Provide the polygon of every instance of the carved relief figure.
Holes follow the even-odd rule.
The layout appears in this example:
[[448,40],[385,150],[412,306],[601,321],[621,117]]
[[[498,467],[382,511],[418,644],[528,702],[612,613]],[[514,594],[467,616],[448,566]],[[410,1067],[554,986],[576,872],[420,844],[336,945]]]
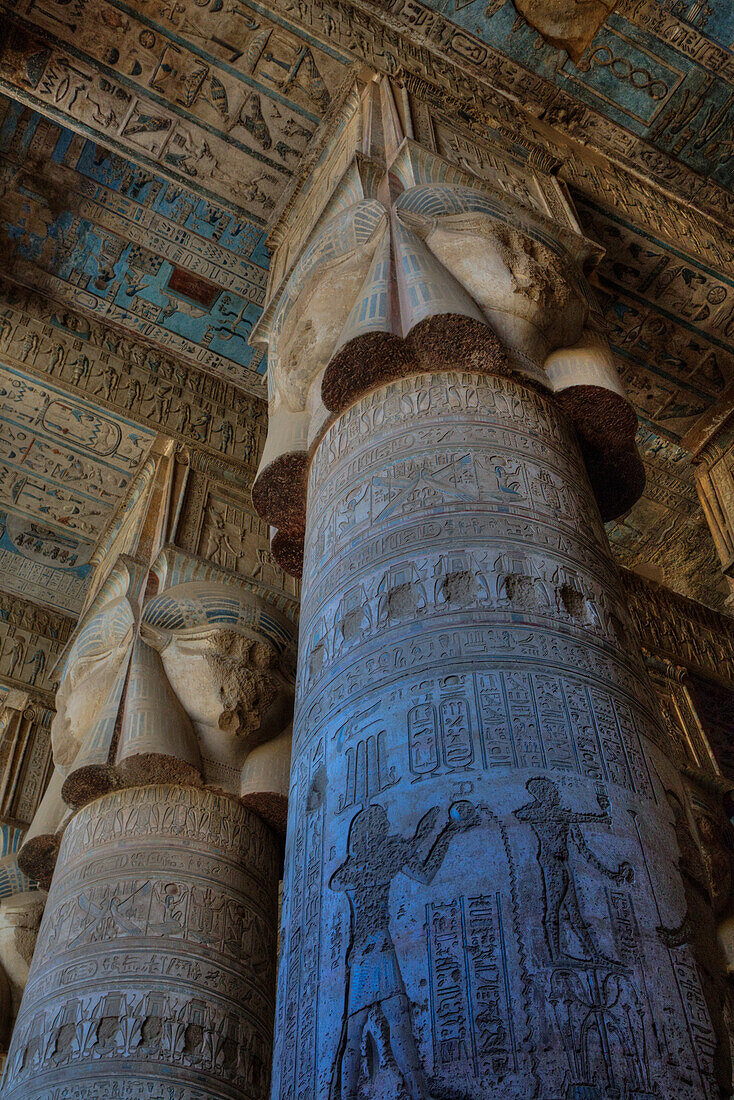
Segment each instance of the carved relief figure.
[[10,649],[10,658],[8,670],[8,675],[12,678],[20,677],[20,673],[25,660],[25,639],[18,635],[12,641]]
[[668,948],[679,948],[688,943],[694,957],[715,1037],[714,1070],[722,1096],[731,1096],[732,1066],[730,1039],[725,1020],[727,1000],[726,962],[718,939],[712,899],[712,886],[700,848],[693,835],[685,807],[675,794],[668,790],[667,795],[674,817],[675,832],[680,853],[679,867],[685,892],[686,911],[681,922],[675,927],[660,927],[657,934]]
[[615,870],[604,867],[588,847],[578,826],[587,823],[611,824],[608,808],[603,796],[598,794],[602,813],[572,811],[562,804],[559,790],[553,781],[545,776],[529,779],[525,786],[533,800],[513,812],[517,819],[531,826],[538,840],[537,858],[542,873],[544,909],[543,922],[548,949],[553,963],[575,959],[567,947],[564,931],[573,932],[590,961],[611,962],[602,953],[583,914],[576,889],[574,873],[570,858],[570,845],[574,845],[581,856],[606,877],[618,882],[633,882],[633,868],[625,862]]
[[330,889],[348,894],[351,912],[351,939],[347,957],[347,985],[342,1030],[332,1077],[329,1100],[355,1100],[364,1071],[363,1052],[371,1040],[381,1062],[392,1062],[401,1074],[410,1100],[428,1100],[428,1093],[412,1027],[410,1005],[390,929],[390,885],[399,872],[425,885],[430,884],[444,861],[452,837],[478,824],[481,819],[472,803],[463,801],[452,804],[446,821],[436,806],[422,817],[412,839],[390,833],[387,812],[377,803],[358,812],[350,824],[347,858],[330,879]]

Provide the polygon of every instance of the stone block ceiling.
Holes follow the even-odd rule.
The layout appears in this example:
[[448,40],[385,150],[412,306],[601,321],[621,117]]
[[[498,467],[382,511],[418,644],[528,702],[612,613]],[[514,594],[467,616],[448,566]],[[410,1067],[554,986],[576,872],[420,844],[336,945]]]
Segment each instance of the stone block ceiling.
[[[688,29],[688,49],[698,35],[728,49],[734,39],[734,20],[730,0],[695,3],[691,0],[656,0],[652,3],[576,0],[576,5],[549,0],[475,0],[427,0],[427,6],[439,12],[480,41],[505,53],[510,59],[668,156],[729,190],[732,184],[731,130],[734,123],[734,94],[732,66],[723,74],[716,65],[688,57],[664,34],[656,35],[650,25],[657,14],[660,31],[665,28],[664,16],[672,17]],[[590,44],[575,60],[562,47],[572,48],[579,39]],[[559,34],[556,12],[562,8],[568,12],[565,29]],[[482,46],[473,45],[474,61],[478,60]]]
[[273,0],[267,6],[240,0],[0,0],[0,84],[13,100],[0,100],[0,230],[10,279],[50,298],[63,325],[64,309],[94,317],[99,324],[253,393],[264,393],[263,361],[246,343],[263,301],[268,263],[264,232],[321,122],[337,104],[351,64],[365,61],[383,71],[403,70],[461,97],[473,88],[468,112],[452,111],[456,123],[473,122],[458,163],[475,172],[485,126],[510,127],[548,147],[569,184],[584,230],[607,250],[595,280],[617,360],[640,419],[639,442],[649,475],[646,493],[634,510],[609,529],[617,558],[712,606],[722,607],[726,591],[695,487],[693,466],[682,442],[701,416],[718,407],[734,380],[734,62],[734,7],[729,0],[347,0]]
[[84,596],[91,552],[149,449],[155,434],[119,417],[110,418],[93,405],[3,366],[0,371],[0,572],[4,589],[66,611],[79,611]]
[[573,194],[584,231],[607,250],[596,274],[597,289],[621,377],[641,421],[637,440],[647,469],[647,485],[643,498],[624,519],[608,527],[618,561],[631,568],[642,566],[650,575],[711,606],[722,607],[726,593],[713,542],[700,507],[691,458],[680,442],[701,416],[715,406],[734,379],[734,279],[730,271],[718,269],[663,237],[578,193]]
[[586,232],[607,250],[597,275],[601,301],[626,387],[641,416],[657,424],[666,437],[678,441],[720,396],[734,377],[734,277],[717,271],[673,245],[612,212],[579,197],[576,205]]
[[58,302],[79,308],[187,359],[229,381],[251,389],[261,386],[262,359],[247,343],[248,334],[260,313],[266,284],[268,259],[262,227],[184,188],[161,179],[134,164],[2,97],[0,101],[0,230],[6,246],[6,272],[26,286],[42,290]]
[[17,16],[28,16],[42,36],[37,38],[21,29],[7,36],[2,74],[18,81],[56,112],[67,114],[84,134],[104,133],[113,148],[132,151],[137,161],[183,183],[192,181],[200,195],[223,202],[231,209],[245,210],[262,225],[342,80],[346,55],[327,45],[296,35],[282,19],[270,19],[258,4],[212,0],[192,4],[159,0],[140,5],[141,11],[118,0],[27,0],[9,5]]
[[647,483],[643,497],[624,517],[606,527],[617,561],[628,568],[639,569],[643,574],[711,607],[725,610],[724,603],[728,593],[714,544],[698,499],[690,455],[679,446],[658,433],[654,426],[642,424],[638,432],[637,441],[646,467]]

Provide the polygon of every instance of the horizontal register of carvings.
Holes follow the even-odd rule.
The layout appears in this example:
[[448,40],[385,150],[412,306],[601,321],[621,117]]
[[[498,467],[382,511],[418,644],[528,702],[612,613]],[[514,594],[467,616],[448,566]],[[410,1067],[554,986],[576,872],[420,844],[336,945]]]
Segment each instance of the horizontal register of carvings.
[[575,424],[603,517],[612,518],[630,507],[644,487],[644,473],[633,441],[637,420],[620,384],[585,271],[600,257],[599,248],[583,236],[566,194],[558,181],[497,151],[506,171],[481,180],[414,142],[409,101],[382,78],[355,84],[332,128],[330,141],[305,178],[297,181],[269,241],[274,251],[266,309],[251,338],[268,349],[269,431],[253,491],[254,507],[276,529],[272,549],[285,569],[298,573],[305,512],[305,475],[310,455],[329,423],[363,393],[380,384],[415,372],[460,369],[515,376],[555,396]]
[[734,600],[734,385],[730,384],[715,405],[704,414],[684,438],[683,443],[692,453],[699,498],[730,589],[729,604]]
[[[537,141],[548,140],[549,125],[558,129],[558,141],[570,148],[580,139],[606,157],[659,184],[661,201],[674,191],[698,211],[732,224],[734,205],[725,188],[695,171],[657,145],[570,94],[551,79],[510,58],[507,53],[455,23],[453,10],[442,14],[417,0],[311,0],[273,0],[268,13],[295,30],[300,27],[333,50],[339,48],[385,74],[395,75],[400,70],[423,77],[455,96],[462,110],[481,111],[531,135]],[[67,125],[106,129],[105,138],[129,155],[147,158],[167,142],[125,140],[125,127],[117,124],[115,93],[128,105],[135,98],[115,80],[107,81],[106,113],[93,115],[94,104],[73,93],[76,84],[68,79],[64,89],[62,75],[69,66],[88,76],[95,50],[78,50],[66,8],[59,2],[57,13],[44,12],[30,0],[23,5],[4,3],[10,15],[18,17],[21,6],[28,15],[16,37],[10,35],[0,69],[0,85],[16,98],[62,117]],[[263,175],[277,195],[277,177],[262,171],[258,182],[233,179],[216,143],[201,146],[200,132],[193,119],[182,129],[183,148],[175,157],[158,156],[156,170],[176,178],[195,169],[225,202],[262,203]],[[654,0],[626,0],[619,11],[641,29],[670,43],[714,74],[731,79],[732,63],[729,52]],[[580,48],[610,5],[604,0],[585,0],[558,34],[553,12],[569,7],[544,4],[524,1],[519,7],[547,40]],[[208,27],[197,27],[197,34],[222,36],[230,12],[213,5],[197,5],[196,19],[212,20]],[[195,96],[203,85],[207,67],[189,69]],[[166,135],[171,128],[172,102],[162,114]],[[144,115],[146,106],[158,113],[161,108],[142,102],[135,108]],[[256,59],[264,50],[251,35]],[[100,34],[92,45],[99,50],[105,40]],[[318,90],[309,107],[320,108]],[[218,122],[216,109],[210,103],[210,119]],[[278,179],[288,175],[281,164]],[[43,41],[36,35],[43,23]],[[48,81],[39,79],[48,68]]]
[[629,611],[643,647],[650,652],[666,658],[709,679],[730,687],[734,687],[734,638],[729,617],[678,594],[666,587],[644,578],[627,569],[622,569],[621,573]]
[[[604,159],[623,166],[633,188],[640,178],[651,183],[661,207],[672,192],[691,207],[691,213],[732,225],[734,206],[730,192],[710,178],[706,178],[561,89],[544,76],[510,59],[506,54],[452,21],[452,12],[441,13],[415,0],[316,0],[306,5],[299,0],[273,0],[273,9],[324,40],[342,44],[363,62],[386,74],[426,80],[454,101],[456,109],[521,132],[540,145],[550,144],[555,154],[569,155],[576,169],[583,169],[582,152],[577,152],[576,141],[599,151]],[[652,0],[625,0],[625,14],[646,30],[667,39],[699,38],[694,55],[713,71],[724,76],[732,72],[731,52],[716,44]],[[539,3],[522,5],[538,14]],[[596,3],[583,4],[588,13]],[[557,137],[553,138],[550,126],[556,129]]]
[[27,691],[32,699],[46,706],[52,704],[55,687],[55,666],[72,632],[74,620],[55,611],[51,611],[34,604],[17,595],[0,591],[0,683]]
[[264,403],[223,380],[129,338],[118,330],[63,307],[49,315],[48,304],[41,296],[0,279],[0,358],[3,363],[49,381],[63,389],[132,420],[239,463],[254,464],[259,453],[264,423]]

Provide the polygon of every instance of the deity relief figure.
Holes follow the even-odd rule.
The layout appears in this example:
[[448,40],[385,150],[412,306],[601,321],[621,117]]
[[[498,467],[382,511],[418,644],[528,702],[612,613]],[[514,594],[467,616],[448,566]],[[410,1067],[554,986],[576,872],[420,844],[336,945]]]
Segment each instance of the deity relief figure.
[[726,1016],[729,1006],[726,961],[718,938],[713,900],[713,881],[708,872],[702,851],[693,834],[686,810],[680,799],[672,791],[666,791],[667,797],[673,813],[675,833],[679,851],[679,865],[685,893],[686,911],[680,923],[675,927],[660,926],[657,931],[660,939],[670,950],[688,945],[694,958],[715,1037],[714,1070],[722,1096],[729,1096],[732,1077],[732,1062],[731,1043],[726,1024]]
[[410,1005],[390,929],[390,886],[399,872],[424,885],[430,884],[444,861],[452,837],[481,823],[482,817],[468,800],[452,803],[445,821],[438,806],[423,815],[412,838],[391,834],[386,810],[376,803],[361,810],[353,817],[349,831],[347,860],[333,873],[329,885],[333,891],[347,893],[351,912],[351,938],[346,961],[347,979],[342,1032],[331,1079],[330,1100],[356,1100],[365,1050],[370,1038],[378,1053],[380,1065],[391,1064],[401,1073],[410,1100],[430,1100],[412,1028]]
[[[532,828],[538,840],[537,858],[542,874],[544,908],[543,923],[548,949],[553,963],[572,961],[614,963],[603,955],[584,917],[576,890],[574,874],[570,858],[570,849],[572,842],[583,858],[608,878],[616,882],[633,882],[634,874],[631,864],[623,863],[615,870],[604,867],[588,847],[577,826],[588,823],[611,824],[605,796],[597,792],[601,813],[571,811],[563,805],[557,785],[548,777],[533,777],[525,785],[533,800],[513,812],[515,817]],[[573,959],[564,946],[564,927],[574,934],[589,958],[583,960]]]
[[10,649],[10,656],[8,674],[11,678],[19,677],[26,657],[26,641],[22,636],[18,635],[12,641]]

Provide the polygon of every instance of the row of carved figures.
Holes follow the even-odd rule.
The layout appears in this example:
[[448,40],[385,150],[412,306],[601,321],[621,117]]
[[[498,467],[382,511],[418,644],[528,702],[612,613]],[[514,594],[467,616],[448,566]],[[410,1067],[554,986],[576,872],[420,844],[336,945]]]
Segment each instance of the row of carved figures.
[[309,675],[316,676],[327,659],[336,659],[353,644],[363,642],[386,628],[427,615],[477,609],[493,609],[544,613],[567,624],[590,629],[624,645],[628,637],[620,608],[613,606],[607,591],[595,584],[591,591],[585,590],[576,577],[559,565],[553,570],[546,561],[501,554],[487,571],[487,554],[482,562],[468,553],[461,560],[439,561],[433,567],[434,580],[425,580],[420,560],[396,564],[383,575],[347,594],[334,611],[320,617],[312,634],[310,648],[304,648]]
[[43,1069],[49,1070],[75,1061],[125,1057],[146,1062],[173,1062],[216,1075],[241,1087],[264,1087],[269,1073],[269,1039],[244,1018],[211,1005],[204,1000],[178,997],[168,992],[130,992],[91,994],[67,1000],[37,1013],[23,1028],[12,1064],[8,1068],[6,1082],[8,1086]]

